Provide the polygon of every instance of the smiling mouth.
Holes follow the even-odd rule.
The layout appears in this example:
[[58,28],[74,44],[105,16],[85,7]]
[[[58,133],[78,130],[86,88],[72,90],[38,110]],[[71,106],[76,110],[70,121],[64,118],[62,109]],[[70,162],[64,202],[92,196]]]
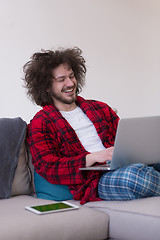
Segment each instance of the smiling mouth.
[[66,93],[70,93],[74,92],[74,88],[69,88],[71,89],[67,89],[62,92]]
[[67,92],[65,93],[71,92],[74,90],[72,89],[64,91]]

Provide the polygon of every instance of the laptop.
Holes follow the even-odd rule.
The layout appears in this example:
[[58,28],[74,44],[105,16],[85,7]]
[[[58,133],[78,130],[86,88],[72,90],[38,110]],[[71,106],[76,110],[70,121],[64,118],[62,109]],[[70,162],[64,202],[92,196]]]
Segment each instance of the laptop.
[[111,163],[107,163],[102,165],[80,168],[80,170],[99,170],[106,171],[115,170],[131,164],[138,163],[143,163],[149,165],[153,164],[160,163],[160,116],[152,116],[150,117],[128,118],[120,120],[118,126],[115,141],[113,155]]

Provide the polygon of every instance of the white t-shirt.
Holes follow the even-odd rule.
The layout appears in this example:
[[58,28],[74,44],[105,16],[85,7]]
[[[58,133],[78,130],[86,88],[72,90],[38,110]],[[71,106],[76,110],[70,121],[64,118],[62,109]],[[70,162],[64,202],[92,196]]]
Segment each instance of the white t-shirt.
[[105,149],[100,138],[99,137],[95,128],[93,124],[84,112],[78,107],[77,107],[72,111],[60,111],[62,115],[68,122],[75,131],[80,141],[85,149],[89,152],[96,152]]

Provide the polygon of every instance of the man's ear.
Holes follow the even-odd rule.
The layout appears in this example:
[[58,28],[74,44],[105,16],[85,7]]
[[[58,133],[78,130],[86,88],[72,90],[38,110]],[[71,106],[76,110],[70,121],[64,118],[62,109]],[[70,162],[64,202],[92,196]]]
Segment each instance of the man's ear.
[[52,81],[51,80],[50,86],[45,90],[48,94],[51,90],[52,86]]
[[51,91],[51,87],[49,87],[45,90],[47,94],[48,93]]

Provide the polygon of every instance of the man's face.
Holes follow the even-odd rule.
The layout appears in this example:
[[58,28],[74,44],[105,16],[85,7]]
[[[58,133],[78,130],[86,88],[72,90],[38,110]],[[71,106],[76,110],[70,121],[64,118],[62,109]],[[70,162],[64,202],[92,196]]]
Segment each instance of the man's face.
[[77,87],[77,82],[74,75],[73,70],[67,65],[69,64],[60,64],[59,66],[52,70],[54,71],[52,72],[53,78],[52,87],[50,91],[50,92],[52,96],[54,104],[58,109],[59,110],[65,111],[74,109],[76,105],[75,102],[77,97],[76,93]]

